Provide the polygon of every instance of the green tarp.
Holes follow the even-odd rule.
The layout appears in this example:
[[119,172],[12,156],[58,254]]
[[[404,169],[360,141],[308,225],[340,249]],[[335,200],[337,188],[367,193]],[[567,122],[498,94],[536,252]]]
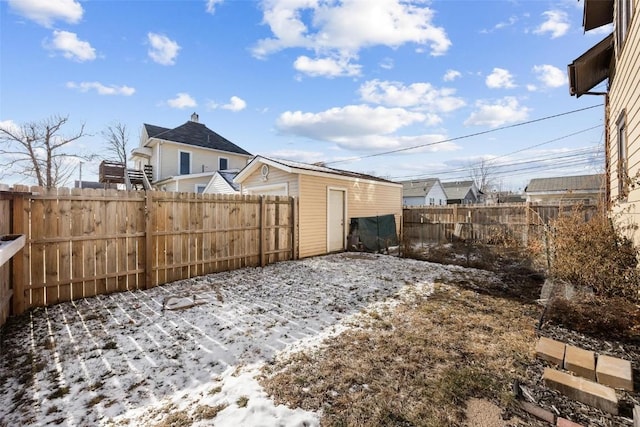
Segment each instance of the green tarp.
[[355,249],[363,250],[373,252],[377,252],[387,248],[398,244],[398,238],[396,232],[395,216],[392,214],[382,216],[368,217],[352,218],[350,225],[350,237],[349,242],[357,242],[359,238],[359,244],[354,248],[352,244],[348,245],[350,250]]

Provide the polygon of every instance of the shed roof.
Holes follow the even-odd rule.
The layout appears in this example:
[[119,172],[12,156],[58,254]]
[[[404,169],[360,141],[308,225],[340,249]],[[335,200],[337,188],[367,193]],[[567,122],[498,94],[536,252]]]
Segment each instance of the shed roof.
[[156,138],[205,148],[245,155],[251,155],[250,153],[208,128],[204,124],[194,121],[187,121],[187,122],[175,128],[171,129],[148,124],[143,124],[149,138]]
[[353,178],[381,182],[379,183],[391,184],[400,186],[401,184],[381,178],[366,174],[343,170],[328,167],[321,164],[308,164],[294,161],[279,159],[268,158],[263,156],[257,156],[241,170],[234,180],[235,182],[240,183],[248,176],[256,170],[262,164],[267,164],[289,173],[331,175],[343,178]]
[[600,174],[596,174],[594,175],[588,175],[542,178],[532,179],[529,184],[525,189],[525,192],[529,193],[538,192],[557,192],[580,191],[592,191],[596,192],[600,191],[604,191],[604,175]]

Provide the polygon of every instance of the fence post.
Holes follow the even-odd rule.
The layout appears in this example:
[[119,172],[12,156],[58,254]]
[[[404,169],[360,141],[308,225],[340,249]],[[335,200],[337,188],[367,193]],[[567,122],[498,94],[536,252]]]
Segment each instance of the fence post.
[[[26,215],[27,204],[26,195],[22,194],[15,194],[12,203],[12,234],[25,234],[25,245],[12,259],[12,277],[11,277],[13,293],[13,298],[11,310],[13,315],[21,315],[26,309],[24,298],[29,278],[29,272],[28,247],[30,238],[28,227],[28,215]],[[21,191],[19,188],[13,188],[17,191]]]
[[292,259],[294,260],[298,259],[298,229],[297,225],[298,221],[298,211],[297,213],[298,205],[298,201],[297,197],[291,197],[291,207],[292,211],[291,220],[291,228],[292,250]]
[[145,289],[149,289],[153,287],[153,217],[155,213],[153,210],[152,192],[145,190]]
[[266,229],[265,231],[266,221],[266,209],[265,196],[261,195],[260,198],[260,243],[259,241],[260,263],[261,267],[264,267],[266,264],[265,243]]

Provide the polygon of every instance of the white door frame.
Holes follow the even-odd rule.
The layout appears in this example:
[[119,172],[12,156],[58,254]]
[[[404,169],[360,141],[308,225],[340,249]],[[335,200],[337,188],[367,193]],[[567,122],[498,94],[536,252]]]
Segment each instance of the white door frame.
[[336,250],[336,249],[331,250],[331,244],[330,246],[331,238],[331,202],[330,195],[332,191],[337,191],[342,192],[343,196],[343,204],[342,227],[342,244],[339,250],[343,250],[345,249],[347,233],[347,213],[348,209],[347,204],[347,188],[341,187],[333,187],[329,186],[327,189],[327,224],[326,247],[327,252],[332,252]]

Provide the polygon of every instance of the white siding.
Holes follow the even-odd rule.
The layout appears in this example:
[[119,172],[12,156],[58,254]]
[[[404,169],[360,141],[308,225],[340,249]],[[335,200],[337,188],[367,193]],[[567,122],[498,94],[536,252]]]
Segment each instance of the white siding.
[[233,189],[225,179],[218,174],[216,174],[212,179],[207,189],[206,188],[206,193],[211,194],[238,194],[238,192]]

